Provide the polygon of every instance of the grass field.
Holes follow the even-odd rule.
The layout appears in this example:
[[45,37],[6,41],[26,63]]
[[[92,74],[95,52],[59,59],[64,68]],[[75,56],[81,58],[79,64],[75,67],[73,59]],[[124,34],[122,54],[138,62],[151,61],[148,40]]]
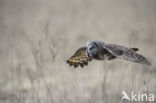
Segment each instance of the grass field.
[[[122,91],[126,91],[129,95],[131,91],[146,93],[153,93],[156,97],[156,46],[156,0],[0,0],[0,103],[134,103],[136,102],[121,101]],[[74,69],[73,67],[70,67],[63,61],[68,58],[80,47],[85,45],[88,40],[101,40],[107,43],[113,43],[127,46],[128,47],[137,47],[140,49],[138,52],[148,58],[152,65],[151,67],[118,59],[110,61],[96,61],[89,63],[88,67]],[[140,102],[143,103],[156,103],[154,102]]]

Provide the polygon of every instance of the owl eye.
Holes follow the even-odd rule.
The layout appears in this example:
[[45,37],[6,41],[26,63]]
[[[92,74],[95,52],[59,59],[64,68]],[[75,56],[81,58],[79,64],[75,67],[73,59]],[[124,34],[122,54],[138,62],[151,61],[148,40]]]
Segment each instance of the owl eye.
[[95,48],[96,47],[90,47],[90,51],[93,51]]
[[90,50],[91,55],[94,56],[97,54],[97,48],[93,46],[94,47],[89,48]]

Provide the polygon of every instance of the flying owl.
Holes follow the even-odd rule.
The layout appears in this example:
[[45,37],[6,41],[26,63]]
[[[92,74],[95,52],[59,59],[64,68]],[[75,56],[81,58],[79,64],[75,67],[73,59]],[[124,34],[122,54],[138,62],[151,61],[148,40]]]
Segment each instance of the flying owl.
[[82,47],[81,47],[75,52],[73,56],[72,56],[68,59],[66,61],[69,65],[70,66],[74,66],[74,68],[78,67],[79,66],[83,67],[88,65],[88,61],[89,62],[93,60],[112,60],[118,58],[124,59],[125,60],[134,62],[148,65],[151,65],[151,63],[143,56],[137,53],[136,52],[140,49],[136,48],[130,48],[114,44],[107,44],[101,41],[93,40],[95,41],[88,41],[86,46]]

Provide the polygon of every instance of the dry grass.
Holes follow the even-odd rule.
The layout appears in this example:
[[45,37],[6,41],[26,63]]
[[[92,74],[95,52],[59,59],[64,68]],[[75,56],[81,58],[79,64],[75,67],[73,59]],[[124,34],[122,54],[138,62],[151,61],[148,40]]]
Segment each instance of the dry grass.
[[[156,42],[155,37],[156,39],[156,1],[154,0],[75,0],[19,0],[1,0],[0,3],[0,75],[0,103],[123,103],[120,100],[122,90],[129,92],[133,90],[134,91],[153,93],[156,95],[156,51],[155,46]],[[86,44],[87,40],[101,40],[110,43],[120,44],[131,47],[139,47],[140,49],[139,53],[145,55],[151,62],[153,64],[151,68],[147,66],[133,63],[118,59],[111,61],[95,61],[89,64],[89,66],[82,69],[74,69],[65,64],[64,60],[71,56],[77,48]]]

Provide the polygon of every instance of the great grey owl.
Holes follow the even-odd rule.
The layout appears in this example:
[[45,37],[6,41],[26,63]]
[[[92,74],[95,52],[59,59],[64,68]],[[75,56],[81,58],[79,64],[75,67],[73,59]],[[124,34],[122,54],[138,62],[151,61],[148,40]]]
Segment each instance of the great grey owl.
[[75,68],[79,66],[84,67],[84,66],[89,64],[87,63],[92,60],[112,60],[118,58],[124,59],[125,60],[134,62],[139,63],[145,64],[147,65],[151,65],[151,63],[143,56],[135,52],[139,50],[138,48],[130,48],[114,44],[107,44],[101,41],[93,40],[95,41],[88,41],[86,46],[82,47],[81,47],[75,52],[73,56],[72,56],[68,59],[66,61],[70,66],[74,66]]

